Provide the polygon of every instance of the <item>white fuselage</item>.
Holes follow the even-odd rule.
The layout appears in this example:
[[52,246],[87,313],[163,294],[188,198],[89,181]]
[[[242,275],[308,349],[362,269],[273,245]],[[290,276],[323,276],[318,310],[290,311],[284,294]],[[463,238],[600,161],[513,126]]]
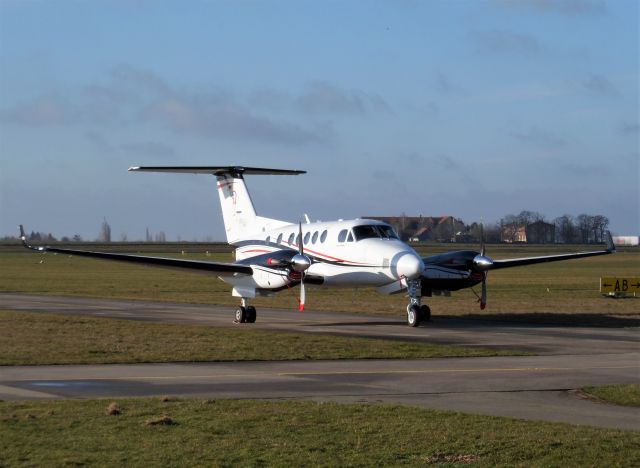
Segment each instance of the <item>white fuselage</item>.
[[[322,286],[345,287],[382,287],[395,282],[401,282],[420,274],[424,267],[420,258],[412,248],[397,238],[395,234],[387,224],[374,220],[356,219],[333,222],[315,222],[302,225],[302,241],[305,255],[311,258],[312,263],[306,272],[306,276],[322,278]],[[232,243],[236,248],[236,260],[250,264],[254,270],[253,276],[228,276],[220,278],[234,286],[234,294],[252,298],[251,289],[257,289],[260,294],[286,287],[291,281],[286,272],[282,270],[263,265],[255,265],[251,263],[251,258],[279,252],[284,249],[299,250],[299,224],[290,224],[271,230],[267,230],[243,240]]]

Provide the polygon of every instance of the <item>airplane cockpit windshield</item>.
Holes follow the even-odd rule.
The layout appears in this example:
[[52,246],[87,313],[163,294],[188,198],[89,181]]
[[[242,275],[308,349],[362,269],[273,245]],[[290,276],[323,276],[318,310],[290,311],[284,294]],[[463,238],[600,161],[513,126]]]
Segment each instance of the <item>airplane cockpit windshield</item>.
[[394,230],[390,226],[386,225],[362,225],[353,227],[353,233],[357,241],[369,238],[398,239],[398,237]]

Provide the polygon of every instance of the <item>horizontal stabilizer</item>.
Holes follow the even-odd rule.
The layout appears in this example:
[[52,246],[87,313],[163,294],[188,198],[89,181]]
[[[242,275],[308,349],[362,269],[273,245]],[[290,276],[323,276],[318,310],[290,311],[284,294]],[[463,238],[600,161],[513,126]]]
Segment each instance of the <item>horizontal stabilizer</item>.
[[235,177],[239,177],[244,174],[257,175],[297,175],[306,173],[306,171],[296,170],[275,169],[238,166],[135,166],[128,169],[129,171],[148,172],[183,173],[222,175],[229,174]]

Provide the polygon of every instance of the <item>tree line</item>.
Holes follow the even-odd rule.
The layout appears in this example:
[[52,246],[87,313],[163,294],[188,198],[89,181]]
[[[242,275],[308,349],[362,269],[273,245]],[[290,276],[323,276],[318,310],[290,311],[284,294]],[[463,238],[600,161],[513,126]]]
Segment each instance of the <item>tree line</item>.
[[521,229],[539,223],[544,223],[552,228],[554,243],[603,243],[610,223],[608,217],[601,215],[580,214],[576,216],[566,214],[549,221],[540,212],[523,211],[517,215],[513,214],[506,215],[493,228],[488,230],[487,235],[493,237],[490,241],[502,242],[507,241],[511,242],[515,241],[515,234]]
[[[532,241],[536,243],[573,243],[577,244],[604,243],[609,224],[609,220],[606,216],[583,214],[575,216],[567,214],[558,217],[548,222],[542,213],[524,210],[517,214],[509,214],[501,218],[498,222],[485,224],[477,222],[466,224],[460,219],[452,218],[452,222],[436,226],[430,234],[429,240],[443,242],[480,242],[482,236],[487,243],[520,242],[518,235],[529,227],[534,226],[542,228],[527,232],[527,237],[533,237],[533,234],[542,232],[544,239]],[[81,242],[86,241],[79,234],[57,238],[50,233],[33,231],[27,235],[27,240],[31,242]],[[105,243],[112,242],[110,225],[105,218],[101,225],[96,241]],[[147,228],[145,234],[145,242],[166,242],[166,234],[162,231],[154,234]],[[0,239],[4,241],[17,240],[16,236],[7,236]],[[120,242],[128,242],[127,234],[121,234]],[[407,233],[400,232],[403,238],[410,239],[413,234]],[[406,226],[409,231],[414,226]]]

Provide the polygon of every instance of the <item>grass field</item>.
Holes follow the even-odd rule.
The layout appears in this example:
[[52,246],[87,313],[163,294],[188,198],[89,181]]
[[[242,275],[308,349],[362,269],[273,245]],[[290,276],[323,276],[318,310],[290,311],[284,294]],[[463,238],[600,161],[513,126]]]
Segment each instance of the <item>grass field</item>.
[[600,400],[619,405],[625,406],[640,407],[640,384],[629,384],[627,385],[612,385],[597,387],[588,387],[583,389],[584,392]]
[[[472,290],[455,291],[450,298],[424,298],[430,305],[434,315],[470,315],[488,318],[522,318],[527,320],[566,321],[569,313],[574,321],[627,326],[640,325],[640,304],[636,298],[620,299],[603,298],[599,292],[599,277],[604,276],[640,276],[640,249],[627,249],[614,255],[495,271],[489,274],[489,306],[481,313]],[[0,291],[56,295],[155,300],[212,304],[238,305],[237,298],[230,297],[230,287],[213,276],[203,275],[82,258],[11,250],[0,252]],[[308,287],[307,303],[308,309],[360,312],[396,315],[403,315],[407,300],[401,295],[383,296],[370,289],[329,289]],[[487,253],[495,258],[531,256],[568,251],[589,250],[595,246],[521,246],[489,245]],[[273,298],[259,298],[253,303],[258,307],[295,308],[297,304],[297,290],[282,291]],[[207,259],[215,261],[232,261],[231,252],[199,253],[191,251],[182,256],[177,245],[172,251],[153,254],[192,259]],[[425,245],[417,247],[422,256],[456,248],[474,248],[478,246]],[[140,246],[118,246],[117,250],[138,251]],[[196,246],[204,250],[211,247]]]
[[456,346],[422,344],[385,340],[241,329],[214,328],[197,325],[164,324],[113,319],[20,312],[0,311],[0,365],[23,365],[160,362],[273,360],[346,359],[461,357],[507,355],[515,355],[523,353]]
[[[30,402],[17,403],[0,402],[0,465],[54,466],[81,465],[136,466],[422,466],[428,465],[455,466],[469,463],[478,466],[640,466],[640,433],[454,413],[386,405],[345,405],[307,402],[213,401],[191,400],[127,399],[115,401],[120,415],[108,415],[106,411],[112,400]],[[156,424],[166,415],[164,422],[174,424]]]

